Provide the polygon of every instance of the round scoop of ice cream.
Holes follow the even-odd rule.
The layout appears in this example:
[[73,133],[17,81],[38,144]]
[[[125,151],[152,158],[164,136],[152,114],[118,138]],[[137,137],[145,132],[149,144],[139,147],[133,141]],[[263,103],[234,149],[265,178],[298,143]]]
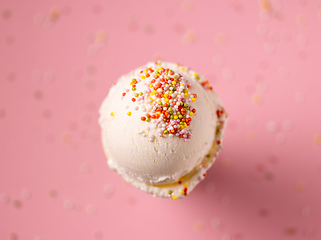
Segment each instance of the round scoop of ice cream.
[[140,67],[121,77],[110,90],[108,95],[103,102],[100,109],[100,123],[102,130],[102,141],[104,150],[108,159],[108,165],[115,170],[128,182],[140,189],[160,197],[175,199],[181,198],[189,194],[196,184],[206,176],[205,172],[213,163],[216,155],[221,148],[223,132],[226,115],[219,98],[206,79],[188,68],[173,63],[163,62],[149,63]]

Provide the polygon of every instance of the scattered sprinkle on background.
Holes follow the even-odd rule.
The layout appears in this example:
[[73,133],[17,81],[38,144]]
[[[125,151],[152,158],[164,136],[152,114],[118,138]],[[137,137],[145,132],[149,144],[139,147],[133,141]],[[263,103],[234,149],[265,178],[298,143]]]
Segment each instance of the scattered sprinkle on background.
[[[182,0],[146,1],[74,1],[68,0],[20,1],[4,1],[0,6],[0,181],[0,239],[20,240],[83,239],[210,239],[226,240],[277,239],[321,239],[321,106],[321,46],[321,0],[199,1]],[[98,107],[117,78],[135,68],[155,60],[171,61],[186,65],[206,76],[220,96],[230,117],[226,131],[223,151],[205,178],[188,198],[176,201],[155,198],[130,186],[107,167],[100,140],[100,131],[98,123]]]

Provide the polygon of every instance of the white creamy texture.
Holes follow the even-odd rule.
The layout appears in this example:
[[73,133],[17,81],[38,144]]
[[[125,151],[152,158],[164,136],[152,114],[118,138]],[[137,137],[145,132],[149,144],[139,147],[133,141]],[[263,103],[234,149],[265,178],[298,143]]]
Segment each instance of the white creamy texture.
[[[181,67],[176,64],[162,62],[161,66],[172,70],[179,73],[193,85],[189,90],[193,94],[197,94],[197,101],[188,104],[196,109],[196,113],[192,116],[192,123],[185,129],[192,130],[192,138],[186,142],[181,138],[173,136],[158,137],[158,130],[152,122],[141,121],[141,117],[149,113],[146,108],[147,104],[143,103],[132,102],[134,92],[132,91],[130,83],[133,78],[137,78],[139,72],[146,67],[155,66],[155,68],[161,67],[153,63],[149,63],[145,66],[137,69],[122,77],[118,80],[117,84],[112,87],[108,95],[101,105],[100,112],[101,116],[99,121],[102,128],[102,140],[104,149],[109,160],[109,165],[123,176],[127,176],[134,181],[155,185],[173,183],[178,181],[181,177],[190,172],[197,166],[200,165],[205,155],[207,155],[212,147],[214,142],[217,123],[217,119],[216,110],[221,106],[221,102],[213,90],[206,90],[201,86],[200,81],[204,80],[203,76],[198,82],[190,69],[183,71]],[[144,84],[149,82],[151,79],[146,79],[136,84],[137,92],[143,92],[149,87]],[[124,98],[122,94],[126,89],[130,89]],[[154,137],[155,141],[149,141],[150,137]],[[131,111],[131,116],[126,115]]]

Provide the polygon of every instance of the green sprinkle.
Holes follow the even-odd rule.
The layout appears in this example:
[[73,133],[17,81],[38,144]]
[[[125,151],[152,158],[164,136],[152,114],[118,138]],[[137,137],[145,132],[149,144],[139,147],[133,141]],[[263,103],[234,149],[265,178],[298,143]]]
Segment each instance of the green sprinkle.
[[139,95],[138,93],[134,93],[136,94],[134,95],[136,98],[140,96]]
[[135,91],[137,89],[134,87],[133,86],[132,91]]
[[181,115],[177,116],[181,119],[183,116]]
[[169,107],[168,110],[171,111],[172,111],[172,107]]
[[174,75],[174,79],[177,80],[177,75]]
[[183,103],[184,102],[180,101],[180,105],[183,105]]
[[143,92],[140,92],[139,95],[142,96],[143,94]]
[[164,134],[168,134],[168,131],[166,130],[164,130]]
[[148,118],[147,117],[146,122],[150,122],[150,118]]
[[188,106],[187,103],[184,103],[184,107],[187,107]]
[[168,194],[172,194],[172,190],[170,190],[169,189]]
[[210,156],[210,154],[207,154],[206,157],[209,158]]

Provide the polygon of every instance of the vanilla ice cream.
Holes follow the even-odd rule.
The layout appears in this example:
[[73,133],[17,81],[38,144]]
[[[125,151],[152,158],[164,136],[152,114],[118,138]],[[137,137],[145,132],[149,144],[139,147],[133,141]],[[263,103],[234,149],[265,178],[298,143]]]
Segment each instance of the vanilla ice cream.
[[173,63],[163,62],[149,63],[121,77],[111,89],[108,95],[101,105],[99,122],[102,129],[102,142],[108,161],[108,165],[115,170],[128,182],[140,189],[156,196],[174,199],[181,198],[189,194],[199,181],[206,177],[206,171],[212,164],[221,147],[224,126],[227,116],[218,97],[206,79],[188,68]]

